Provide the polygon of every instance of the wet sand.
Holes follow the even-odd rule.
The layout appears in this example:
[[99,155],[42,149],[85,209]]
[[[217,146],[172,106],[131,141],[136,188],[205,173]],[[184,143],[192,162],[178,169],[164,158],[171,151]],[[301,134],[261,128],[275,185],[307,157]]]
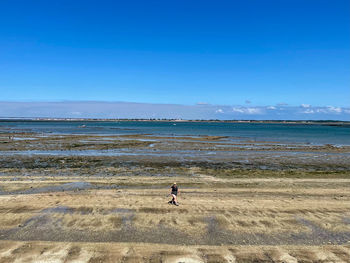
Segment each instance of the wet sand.
[[[224,137],[161,137],[138,135],[100,138],[96,136],[62,136],[50,135],[41,138],[35,134],[17,134],[15,138],[32,138],[9,141],[0,145],[0,212],[0,262],[333,262],[350,262],[350,178],[349,151],[347,147],[295,145],[281,145],[277,142],[244,142],[244,151],[235,148],[237,143]],[[78,151],[123,151],[125,155],[79,155],[70,152],[77,141],[82,141]],[[174,180],[179,184],[179,208],[169,204],[169,187]],[[41,153],[17,152],[40,149]],[[63,151],[59,154],[49,155],[46,151]],[[6,134],[1,139],[6,142]]]

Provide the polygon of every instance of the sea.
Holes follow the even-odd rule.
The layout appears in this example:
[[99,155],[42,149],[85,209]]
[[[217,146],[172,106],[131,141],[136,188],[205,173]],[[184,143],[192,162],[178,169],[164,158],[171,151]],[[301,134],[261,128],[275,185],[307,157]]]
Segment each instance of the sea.
[[0,120],[0,133],[17,132],[23,132],[49,134],[91,134],[104,136],[135,134],[143,134],[161,136],[226,136],[230,139],[240,141],[244,140],[280,143],[295,143],[300,144],[323,145],[328,144],[340,146],[350,145],[350,124],[338,125],[312,124],[290,123],[250,123],[228,122],[203,122],[169,121],[35,121],[31,120],[19,121]]

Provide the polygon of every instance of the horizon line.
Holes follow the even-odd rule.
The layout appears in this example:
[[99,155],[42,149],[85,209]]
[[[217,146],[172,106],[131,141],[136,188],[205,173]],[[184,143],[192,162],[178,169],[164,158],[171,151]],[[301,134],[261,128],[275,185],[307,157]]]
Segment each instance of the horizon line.
[[80,117],[82,118],[58,117],[6,117],[0,116],[0,121],[13,120],[21,121],[22,120],[27,121],[25,120],[36,121],[53,121],[57,120],[66,121],[97,121],[95,120],[102,121],[169,121],[192,122],[199,122],[203,121],[214,122],[297,122],[310,123],[315,122],[319,123],[326,122],[335,122],[350,123],[350,121],[325,119],[323,120],[313,120],[311,119],[307,120],[279,119],[281,120],[267,119],[221,119],[223,120],[217,119],[193,119],[171,118],[88,118]]
[[[134,101],[112,100],[0,100],[0,103],[67,103],[73,102],[76,103],[127,103],[140,104],[163,105],[167,105],[190,106],[231,106],[254,107],[264,107],[268,106],[291,107],[303,107],[303,105],[306,105],[314,107],[329,107],[330,105],[314,105],[306,103],[302,103],[298,105],[296,104],[291,104],[280,102],[273,104],[257,105],[252,103],[246,104],[242,103],[230,104],[215,104],[208,102],[198,102],[191,104],[172,103],[160,102],[142,102]],[[333,105],[335,107],[346,108],[350,107],[350,105],[345,106]]]

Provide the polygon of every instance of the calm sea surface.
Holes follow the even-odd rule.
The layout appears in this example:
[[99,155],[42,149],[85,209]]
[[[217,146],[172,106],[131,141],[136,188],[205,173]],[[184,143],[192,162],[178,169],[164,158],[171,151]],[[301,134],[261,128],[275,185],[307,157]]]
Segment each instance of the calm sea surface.
[[96,121],[82,122],[56,121],[0,121],[0,132],[7,132],[11,131],[16,132],[23,131],[32,132],[62,134],[86,134],[109,135],[138,134],[146,134],[166,136],[177,136],[190,135],[192,136],[205,135],[228,136],[234,140],[244,140],[267,141],[286,143],[334,144],[337,145],[350,145],[350,126],[340,126],[313,125],[291,124],[276,124],[254,123],[237,123],[193,122],[182,122],[122,121],[118,122]]

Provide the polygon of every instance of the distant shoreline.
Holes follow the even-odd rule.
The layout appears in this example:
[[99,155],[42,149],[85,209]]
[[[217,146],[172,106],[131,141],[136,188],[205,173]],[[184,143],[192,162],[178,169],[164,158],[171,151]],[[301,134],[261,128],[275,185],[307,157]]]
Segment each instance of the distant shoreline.
[[25,121],[32,122],[30,121],[37,122],[55,122],[59,121],[74,122],[92,122],[96,121],[105,122],[129,122],[133,121],[144,122],[189,122],[198,123],[202,122],[225,123],[255,123],[278,124],[314,124],[335,126],[350,125],[350,121],[328,120],[211,120],[213,119],[206,120],[195,120],[173,119],[136,119],[138,118],[132,119],[116,119],[94,118],[18,118],[4,117],[0,117],[0,122],[14,122]]

